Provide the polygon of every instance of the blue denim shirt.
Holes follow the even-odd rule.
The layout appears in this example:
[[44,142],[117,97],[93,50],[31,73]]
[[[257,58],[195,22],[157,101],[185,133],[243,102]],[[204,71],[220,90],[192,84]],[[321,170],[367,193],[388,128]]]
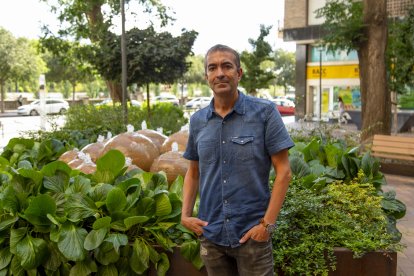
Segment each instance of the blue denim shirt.
[[260,219],[264,216],[270,197],[269,184],[268,179],[271,166],[271,155],[294,145],[286,129],[275,104],[269,101],[247,96],[239,91],[239,96],[232,111],[223,118],[214,112],[213,100],[209,106],[194,113],[190,120],[190,134],[184,158],[191,160],[199,161],[199,172],[200,180],[199,184],[200,202],[198,218],[208,222],[203,234],[208,240],[219,245],[235,247],[239,246],[239,240],[249,229],[258,224]]

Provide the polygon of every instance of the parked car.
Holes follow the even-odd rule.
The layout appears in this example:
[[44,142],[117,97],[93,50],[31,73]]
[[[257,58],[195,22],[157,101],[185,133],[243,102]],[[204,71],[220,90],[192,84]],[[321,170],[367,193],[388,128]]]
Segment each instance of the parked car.
[[203,108],[209,105],[211,101],[211,98],[209,97],[197,97],[193,99],[186,103],[185,107],[187,108],[194,109],[198,109]]
[[294,102],[290,101],[291,100],[277,98],[273,100],[275,103],[280,114],[283,115],[294,115],[295,111],[295,106]]
[[41,104],[41,100],[36,100],[29,104],[18,107],[17,112],[20,115],[27,115],[34,116],[38,115],[42,113],[47,114],[64,114],[69,108],[69,104],[67,101],[60,99],[46,99],[43,104],[42,102]]
[[103,101],[93,104],[96,106],[111,105],[113,105],[112,99],[110,98],[106,98],[108,99],[104,99]]
[[160,102],[172,103],[172,104],[177,106],[179,105],[179,101],[177,97],[173,95],[166,95],[162,96],[157,96],[153,98],[153,103]]

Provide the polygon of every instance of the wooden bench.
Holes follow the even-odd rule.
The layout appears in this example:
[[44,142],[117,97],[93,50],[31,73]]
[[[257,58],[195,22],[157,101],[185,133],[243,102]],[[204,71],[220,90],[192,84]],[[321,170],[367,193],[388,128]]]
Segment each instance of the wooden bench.
[[381,135],[374,135],[373,142],[371,150],[373,156],[380,158],[381,164],[381,171],[388,173],[405,175],[414,176],[414,137],[399,136]]

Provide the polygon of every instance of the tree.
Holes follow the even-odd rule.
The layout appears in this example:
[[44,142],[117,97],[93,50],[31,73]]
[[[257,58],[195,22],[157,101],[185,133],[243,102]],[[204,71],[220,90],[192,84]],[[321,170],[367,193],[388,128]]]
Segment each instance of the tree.
[[[72,87],[72,98],[75,100],[76,85],[81,82],[93,81],[94,77],[93,70],[91,66],[85,58],[85,50],[87,47],[81,45],[77,42],[71,42],[63,40],[59,38],[50,37],[41,41],[44,51],[46,51],[45,56],[49,70],[46,74],[46,79],[55,82],[63,82],[68,81]],[[51,49],[48,53],[47,49]],[[86,52],[90,52],[87,49]]]
[[[184,31],[180,36],[174,37],[168,32],[156,33],[153,27],[142,30],[136,28],[132,29],[126,33],[127,49],[127,66],[128,70],[127,83],[147,86],[147,92],[148,108],[150,107],[149,102],[149,84],[153,83],[157,84],[162,83],[172,83],[183,77],[190,65],[186,60],[187,56],[192,55],[191,49],[197,35],[196,31]],[[120,81],[122,69],[121,62],[120,36],[108,33],[107,39],[102,43],[95,56],[96,63],[99,71],[107,80]]]
[[199,55],[195,55],[197,56],[188,56],[186,60],[189,65],[190,65],[187,71],[179,81],[179,82],[181,86],[181,95],[183,96],[184,89],[184,85],[194,84],[198,85],[205,82],[205,75],[204,64],[203,60],[204,60],[203,56]]
[[390,22],[390,33],[387,50],[387,66],[389,69],[388,79],[391,91],[394,91],[400,94],[405,94],[407,85],[413,87],[414,85],[414,9],[414,5],[410,10],[405,18],[394,18],[394,20]]
[[323,39],[329,50],[333,51],[337,49],[349,51],[354,48],[358,53],[360,73],[361,107],[362,126],[361,141],[365,140],[375,134],[390,134],[391,128],[391,117],[390,94],[387,88],[386,74],[385,53],[387,42],[387,23],[386,0],[365,0],[361,1],[347,0],[329,0],[324,7],[317,11],[318,17],[325,17],[325,22],[323,25],[327,35]]
[[42,63],[36,51],[32,42],[24,38],[15,39],[11,33],[0,27],[0,79],[1,101],[1,112],[4,113],[5,85],[7,80],[16,82],[31,79],[37,81],[40,73],[44,68]]
[[13,71],[13,67],[16,62],[15,49],[17,48],[17,44],[15,39],[11,33],[0,27],[0,78],[1,100],[1,112],[4,113],[4,103],[5,93],[4,89],[5,83],[11,76]]
[[253,52],[243,51],[241,54],[240,58],[243,65],[244,72],[240,82],[241,86],[244,87],[247,93],[255,95],[257,93],[257,89],[264,88],[268,87],[270,82],[274,77],[273,72],[264,70],[261,66],[262,63],[266,61],[272,60],[271,54],[272,50],[270,44],[265,41],[265,37],[269,34],[271,27],[266,27],[262,24],[260,27],[260,34],[256,41],[250,37],[249,42],[253,49]]
[[[59,37],[66,38],[71,37],[79,41],[85,39],[90,40],[94,45],[98,45],[108,38],[109,28],[113,26],[112,22],[113,18],[120,15],[120,0],[74,0],[70,1],[62,0],[41,0],[50,4],[53,12],[57,13],[62,26],[57,35]],[[158,18],[162,26],[166,25],[171,19],[167,12],[166,7],[162,5],[160,1],[153,1],[139,0],[138,3],[144,8],[144,12],[148,13],[154,17]],[[122,100],[122,92],[120,86],[120,82],[109,81],[107,84],[110,89],[111,97],[115,100]],[[45,26],[44,31],[46,37],[55,36]]]
[[288,91],[288,87],[295,86],[295,54],[278,48],[275,52],[274,59],[275,65],[274,70],[276,74],[275,81],[276,85],[282,86],[284,89],[285,95]]

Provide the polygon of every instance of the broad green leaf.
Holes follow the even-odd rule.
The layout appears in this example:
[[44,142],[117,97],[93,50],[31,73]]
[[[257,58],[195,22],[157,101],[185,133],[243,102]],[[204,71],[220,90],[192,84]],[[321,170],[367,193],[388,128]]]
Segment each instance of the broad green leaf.
[[168,257],[165,253],[161,253],[160,255],[160,259],[156,266],[157,274],[157,276],[162,276],[166,275],[166,274],[170,267],[170,263]]
[[24,216],[31,224],[36,225],[42,226],[46,225],[46,226],[51,224],[51,221],[47,218],[47,214],[54,215],[56,211],[56,204],[52,197],[46,194],[42,194],[33,198],[30,202],[28,208],[24,211]]
[[161,230],[160,230],[153,228],[144,228],[148,231],[152,233],[152,234],[155,238],[158,244],[164,248],[166,250],[171,252],[173,251],[173,247],[177,245],[170,239],[168,235]]
[[165,216],[170,214],[172,210],[172,208],[168,195],[164,193],[160,194],[158,194],[155,198],[156,209],[155,214],[155,215],[160,217]]
[[108,265],[112,263],[116,263],[119,260],[120,256],[119,251],[117,252],[113,246],[113,244],[108,242],[103,242],[98,248],[94,250],[94,254],[97,261],[100,263],[104,265]]
[[104,240],[107,233],[108,232],[108,228],[101,228],[97,230],[91,230],[91,232],[89,232],[85,239],[84,246],[85,249],[89,251],[98,248]]
[[325,166],[324,166],[320,164],[317,164],[310,166],[310,173],[315,175],[318,176],[322,175],[325,171]]
[[132,188],[138,188],[140,191],[141,185],[141,181],[137,178],[129,178],[125,180],[117,184],[116,183],[116,187],[120,188],[126,195],[127,193],[127,191]]
[[0,249],[0,270],[1,270],[7,267],[10,263],[12,259],[13,254],[10,252],[9,247],[5,247],[5,248]]
[[20,168],[18,171],[20,175],[27,178],[32,179],[35,184],[38,185],[41,183],[42,183],[43,178],[43,174],[42,173],[31,168]]
[[75,262],[77,263],[71,268],[69,276],[88,275],[98,271],[98,268],[95,262],[95,261],[92,260],[88,258],[87,260]]
[[13,214],[17,213],[19,209],[19,202],[17,196],[16,198],[16,193],[12,185],[8,185],[3,191],[0,195],[0,199],[1,205],[4,210]]
[[52,242],[47,242],[49,256],[43,264],[44,268],[48,270],[55,271],[61,266],[62,262],[66,262],[66,260],[62,254],[59,250],[56,243]]
[[76,226],[70,223],[65,223],[61,228],[59,232],[59,238],[58,245],[59,249],[62,253],[68,260],[75,261],[81,261],[85,259],[87,253],[84,247],[84,242],[88,232],[84,229]]
[[137,207],[137,211],[139,215],[142,215],[150,217],[154,216],[156,208],[154,199],[149,197],[144,197],[138,202]]
[[38,152],[37,156],[37,160],[45,162],[45,163],[49,163],[51,159],[55,158],[59,156],[66,151],[66,149],[62,141],[52,138],[53,139],[48,139],[43,141],[40,143]]
[[19,242],[25,237],[27,232],[27,228],[25,226],[24,228],[12,229],[10,231],[10,252],[16,255],[17,253],[16,247]]
[[111,219],[111,217],[107,216],[108,217],[103,217],[96,220],[93,224],[93,229],[96,230],[100,229],[101,228],[105,228],[110,227]]
[[91,189],[91,183],[90,179],[80,175],[77,176],[72,178],[73,182],[73,184],[68,187],[65,191],[66,194],[72,194],[76,193],[85,194],[89,193]]
[[[118,175],[125,165],[125,156],[118,150],[112,149],[102,156],[96,161],[97,169],[97,173],[102,172],[110,172],[114,177]],[[112,183],[113,180],[109,182],[103,181],[98,181],[101,182],[108,183]]]
[[110,191],[107,195],[106,200],[106,204],[108,211],[112,213],[115,212],[124,210],[125,207],[127,203],[127,200],[125,195],[123,191],[119,188],[116,187]]
[[118,276],[118,271],[115,265],[113,264],[109,264],[111,265],[105,265],[99,266],[98,271],[98,275],[105,276]]
[[196,255],[198,255],[200,249],[200,245],[199,241],[195,240],[190,240],[182,243],[180,247],[180,253],[186,260],[191,262],[192,259],[195,258]]
[[19,170],[20,169],[22,168],[25,169],[29,170],[33,169],[32,164],[27,160],[22,160],[20,161],[19,161],[17,166]]
[[104,183],[111,184],[114,182],[116,175],[114,175],[111,171],[105,170],[107,171],[96,171],[93,175],[93,181],[99,183]]
[[139,274],[143,274],[149,267],[149,250],[147,246],[144,242],[139,239],[136,239],[134,243],[133,248],[132,254],[129,260],[129,262],[130,266],[135,273]]
[[91,190],[89,193],[89,195],[94,202],[105,202],[108,192],[114,188],[112,185],[104,183],[99,183],[99,184],[91,188]]
[[43,263],[47,258],[49,254],[46,241],[42,239],[38,238],[34,238],[27,234],[26,237],[19,241],[16,245],[16,256],[20,259],[20,264],[24,269],[29,270],[37,267]]
[[301,158],[297,156],[289,156],[289,160],[292,173],[292,174],[298,178],[301,178],[310,174],[310,169],[308,164]]
[[9,275],[9,269],[7,268],[2,269],[4,270],[0,270],[0,276],[5,276]]
[[112,243],[113,246],[117,253],[119,250],[120,246],[124,246],[128,244],[128,236],[124,234],[118,233],[112,233],[114,234],[109,234],[105,240],[107,242]]
[[10,164],[10,163],[7,159],[2,156],[0,156],[0,171],[5,170]]
[[24,269],[20,264],[19,258],[15,255],[12,260],[10,268],[11,274],[11,275],[16,276],[26,276],[25,270]]
[[160,255],[152,246],[148,246],[149,251],[149,255],[150,261],[154,264],[158,263],[158,262],[160,259]]
[[129,217],[125,219],[124,218],[124,223],[127,228],[128,229],[129,229],[133,226],[140,223],[143,223],[149,220],[149,217],[143,216],[131,216],[133,217]]
[[9,226],[15,223],[20,218],[6,215],[3,215],[0,219],[1,220],[0,225],[0,231],[4,231],[2,230],[9,228]]
[[99,212],[94,202],[87,195],[79,194],[73,194],[68,197],[68,198],[65,205],[68,217],[70,221],[76,222],[83,219],[94,216],[95,214]]
[[43,175],[51,177],[51,176],[55,175],[57,171],[61,171],[68,175],[69,176],[70,175],[72,170],[65,162],[57,160],[49,163],[42,167],[41,172]]
[[44,176],[43,185],[46,189],[56,192],[61,193],[65,192],[65,191],[69,186],[69,181],[70,177],[66,172],[59,170],[57,170],[54,175],[50,176]]
[[178,176],[174,181],[169,188],[169,192],[172,193],[176,193],[182,201],[183,182],[183,178],[182,176]]

